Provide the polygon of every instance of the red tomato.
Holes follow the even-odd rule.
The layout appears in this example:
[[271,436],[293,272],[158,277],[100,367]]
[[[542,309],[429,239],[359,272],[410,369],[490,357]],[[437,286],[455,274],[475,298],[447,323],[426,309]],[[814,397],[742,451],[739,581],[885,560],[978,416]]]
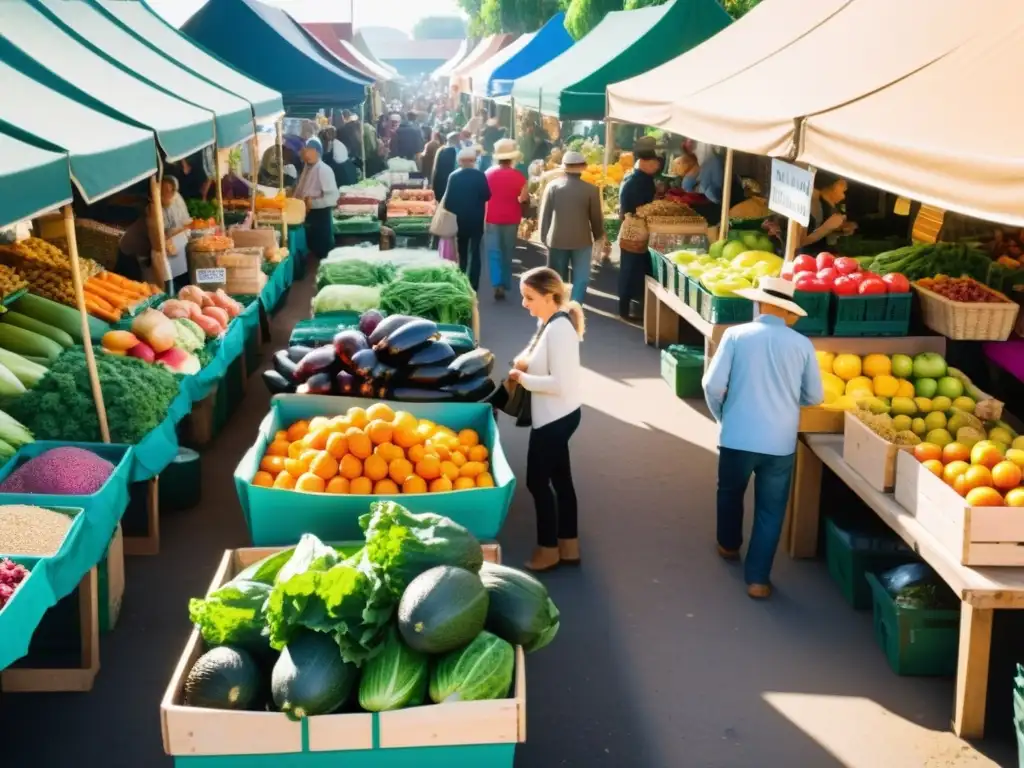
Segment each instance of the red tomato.
[[835,257],[831,254],[827,252],[822,252],[817,255],[816,262],[818,271],[832,267],[835,260]]
[[795,258],[793,270],[796,273],[807,272],[816,273],[818,268],[814,257],[807,255],[800,255]]
[[886,283],[879,278],[875,277],[871,277],[861,281],[858,289],[859,295],[878,295],[887,293],[887,288]]
[[903,275],[899,273],[891,273],[882,277],[883,282],[885,282],[890,293],[906,293],[910,292],[910,284],[907,278]]
[[826,285],[826,288],[831,288],[833,281],[840,275],[832,268],[822,268],[817,273],[816,277]]
[[844,276],[859,285],[862,281],[871,277],[878,277],[872,273],[860,272],[854,272]]
[[858,290],[858,281],[849,276],[840,276],[834,281],[832,289],[835,294],[839,296],[852,296],[857,294]]
[[826,289],[823,283],[814,274],[806,273],[802,273],[796,277],[794,286],[796,291],[809,292],[820,292]]
[[842,257],[835,259],[833,266],[840,274],[845,275],[852,274],[860,271],[860,265],[855,259],[847,257]]

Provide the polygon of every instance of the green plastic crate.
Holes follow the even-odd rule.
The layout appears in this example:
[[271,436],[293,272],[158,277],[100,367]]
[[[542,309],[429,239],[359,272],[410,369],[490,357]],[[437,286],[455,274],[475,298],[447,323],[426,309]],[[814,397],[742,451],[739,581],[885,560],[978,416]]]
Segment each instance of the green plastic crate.
[[807,312],[807,316],[799,319],[792,328],[797,331],[808,336],[823,336],[828,335],[832,300],[832,294],[828,292],[814,292],[796,291],[793,301]]
[[871,609],[873,600],[871,589],[865,577],[866,573],[879,573],[917,559],[912,551],[893,535],[880,535],[843,530],[831,519],[825,519],[825,556],[829,573],[838,585],[846,601],[857,610]]
[[689,293],[688,289],[689,283],[688,277],[681,271],[681,267],[675,264],[674,268],[676,273],[675,292],[679,299],[685,304],[687,303]]
[[679,398],[685,399],[690,398],[702,397],[703,389],[701,384],[704,367],[704,353],[702,348],[680,345],[672,345],[661,352],[661,376]]
[[863,337],[868,336],[906,336],[909,330],[912,304],[912,293],[869,296],[837,296],[833,304],[833,312],[832,335],[837,336]]
[[753,319],[753,302],[747,299],[738,297],[723,297],[713,296],[700,282],[694,282],[690,287],[691,292],[695,288],[700,293],[699,304],[699,311],[702,318],[709,323],[720,325],[748,322]]
[[667,262],[661,253],[649,248],[649,252],[651,263],[651,274],[658,283],[665,287],[668,285]]
[[[301,345],[312,346],[319,346],[330,342],[339,330],[357,327],[360,313],[352,311],[341,311],[320,314],[308,319],[301,320],[294,326],[289,341],[289,346]],[[477,348],[472,329],[467,326],[454,324],[437,324],[442,339],[450,344],[459,355]]]
[[699,314],[701,310],[701,301],[702,289],[698,281],[691,277],[687,276],[686,281],[687,286],[686,291],[687,295],[686,302],[688,306]]
[[873,618],[876,640],[885,653],[890,666],[895,673],[902,676],[953,676],[956,672],[958,659],[960,612],[954,609],[914,609],[899,607],[874,575],[868,572],[865,576],[873,594]]

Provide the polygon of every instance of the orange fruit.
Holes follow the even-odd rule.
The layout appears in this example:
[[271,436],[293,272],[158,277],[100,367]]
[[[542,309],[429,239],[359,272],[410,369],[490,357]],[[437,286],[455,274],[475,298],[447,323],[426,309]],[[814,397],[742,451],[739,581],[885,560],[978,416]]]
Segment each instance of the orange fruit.
[[467,459],[465,455],[459,451],[457,450],[451,452],[450,457],[451,462],[460,468],[467,463]]
[[350,438],[356,435],[363,434],[362,428],[354,426],[351,426],[342,433],[346,438]]
[[353,426],[361,429],[366,426],[370,419],[366,411],[360,407],[352,407],[347,411],[346,416]]
[[459,477],[453,484],[453,489],[457,491],[462,490],[472,489],[476,487],[475,480],[467,477]]
[[331,420],[331,427],[333,431],[343,434],[349,429],[353,428],[353,425],[347,416],[338,416]]
[[943,479],[947,484],[952,485],[957,476],[964,474],[972,467],[964,461],[955,461],[945,466],[943,472]]
[[421,444],[411,446],[408,450],[407,455],[408,459],[415,464],[422,460],[428,451],[425,446]]
[[363,477],[359,477],[352,480],[349,485],[350,493],[354,495],[370,495],[373,490],[373,483],[369,478]]
[[991,487],[993,484],[992,472],[986,467],[981,465],[974,465],[969,468],[965,474],[965,487],[967,491],[981,487]]
[[299,458],[305,450],[309,450],[305,443],[300,439],[289,444],[287,455],[290,458]]
[[948,444],[942,448],[942,460],[944,464],[948,464],[954,461],[970,462],[970,449],[961,443],[954,442]]
[[325,450],[328,440],[334,433],[328,426],[315,431],[311,430],[302,441],[311,449],[320,451]]
[[312,449],[305,449],[298,458],[307,465],[310,465],[316,459],[320,452],[316,450]]
[[280,456],[264,456],[260,463],[259,469],[269,473],[275,475],[285,470],[285,463],[286,459]]
[[286,439],[282,440],[276,439],[267,447],[266,455],[281,456],[288,456],[289,443]]
[[275,478],[273,487],[279,489],[284,489],[289,490],[294,489],[296,482],[295,478],[287,472],[282,471]]
[[363,465],[361,461],[351,454],[347,454],[342,459],[339,466],[339,473],[344,479],[353,480],[359,477],[363,474]]
[[942,462],[936,459],[930,459],[922,462],[922,465],[931,472],[938,477],[942,477],[944,468]]
[[985,466],[990,469],[1000,462],[1004,460],[1004,454],[1000,447],[989,441],[983,441],[976,444],[971,451],[971,459],[972,463]]
[[366,410],[366,415],[368,420],[382,420],[386,422],[392,422],[395,418],[396,414],[386,403],[375,403]]
[[364,460],[363,474],[368,478],[376,482],[382,480],[388,476],[389,468],[389,464],[381,455],[371,455]]
[[425,419],[420,419],[416,421],[414,416],[414,420],[410,426],[414,429],[420,429],[424,431],[429,431],[432,435],[437,429],[437,425],[432,421]]
[[432,437],[436,432],[436,427],[428,422],[423,424],[418,425],[414,432],[417,438],[420,442],[424,442]]
[[1006,505],[1010,507],[1024,507],[1024,488],[1018,487],[1007,492],[1004,500]]
[[311,433],[331,426],[331,418],[324,416],[317,416],[309,420],[309,426],[308,428]]
[[448,492],[453,490],[453,482],[447,477],[443,475],[432,480],[429,485],[429,490],[431,493]]
[[438,456],[443,461],[451,460],[451,452],[447,446],[433,443],[430,443],[427,447],[429,451]]
[[404,449],[408,449],[415,445],[423,442],[423,440],[416,430],[412,430],[404,428],[398,428],[393,430],[393,435],[392,439],[395,444]]
[[278,440],[286,442],[290,442],[287,430],[279,430],[273,435],[273,440]]
[[479,462],[469,461],[460,467],[460,476],[464,477],[475,478],[486,471],[485,465]]
[[459,468],[452,461],[441,461],[441,470],[442,474],[454,482],[459,476]]
[[914,446],[914,456],[921,462],[932,460],[942,460],[942,447],[931,443],[922,442]]
[[495,482],[492,476],[489,472],[483,472],[476,477],[476,487],[481,488],[491,488],[495,487]]
[[1004,500],[1002,496],[996,489],[989,487],[976,487],[968,492],[966,499],[968,506],[999,507],[1004,505]]
[[393,430],[391,426],[391,422],[380,419],[375,419],[366,425],[366,433],[370,440],[374,445],[378,445],[391,442],[391,434]]
[[408,477],[413,474],[413,464],[405,458],[392,460],[389,465],[389,475],[391,479],[399,485],[403,484]]
[[336,494],[340,495],[349,493],[349,479],[341,476],[336,476],[329,481],[326,486],[326,493],[331,494]]
[[460,444],[471,447],[479,444],[480,441],[477,432],[471,429],[463,429],[458,434],[458,440]]
[[309,471],[309,462],[305,461],[301,458],[296,459],[285,459],[285,471],[297,478],[301,475]]
[[271,474],[265,471],[257,471],[252,480],[252,485],[262,487],[273,487],[274,478]]
[[396,495],[400,493],[400,490],[397,484],[389,478],[385,478],[377,481],[374,486],[373,493],[377,495]]
[[405,458],[405,454],[402,449],[390,442],[386,442],[379,445],[374,449],[374,453],[379,456],[389,463],[394,459]]
[[351,454],[360,459],[365,459],[373,454],[373,444],[370,438],[365,434],[361,432],[357,434],[353,434],[347,438],[348,444],[348,449]]
[[1012,461],[1004,460],[993,467],[991,472],[993,480],[994,487],[1003,491],[1007,491],[1017,487],[1021,484],[1023,474],[1021,468]]
[[287,431],[287,436],[290,441],[294,442],[303,439],[309,431],[309,423],[304,420],[299,420],[290,426]]
[[326,481],[338,474],[339,466],[338,461],[326,451],[321,451],[310,464],[309,471],[318,476]]
[[416,474],[425,480],[433,480],[441,477],[441,461],[435,456],[431,455],[427,455],[416,464]]
[[488,449],[482,445],[475,445],[470,448],[467,453],[467,457],[472,461],[479,462],[486,462],[489,456]]
[[411,430],[415,430],[418,425],[418,423],[415,416],[406,411],[396,411],[391,423],[394,428],[403,428]]
[[295,487],[297,491],[313,493],[323,493],[326,486],[325,480],[321,477],[312,473],[305,473],[297,479]]
[[952,486],[956,493],[964,498],[971,489],[972,488],[968,487],[966,473],[957,476],[952,484]]
[[344,435],[334,431],[327,440],[326,449],[329,454],[335,458],[340,460],[348,451],[348,445],[347,440]]
[[427,492],[427,484],[424,479],[415,475],[409,475],[402,484],[402,492],[408,494],[421,494]]

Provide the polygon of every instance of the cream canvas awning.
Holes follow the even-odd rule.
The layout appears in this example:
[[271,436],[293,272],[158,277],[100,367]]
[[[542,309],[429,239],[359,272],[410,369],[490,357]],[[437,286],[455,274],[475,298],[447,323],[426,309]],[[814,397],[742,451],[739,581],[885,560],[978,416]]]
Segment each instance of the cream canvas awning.
[[462,62],[457,65],[449,74],[450,82],[461,92],[469,92],[471,88],[471,73],[478,67],[486,63],[516,39],[517,35],[505,34],[497,34],[487,38]]
[[1017,82],[1024,69],[1020,53],[1024,48],[1024,8],[1019,9],[1016,20],[995,25],[992,32],[976,38],[933,64],[886,88],[832,110],[811,117],[805,122],[799,159],[813,165],[930,204],[972,216],[1024,227],[1024,139],[1009,85]]

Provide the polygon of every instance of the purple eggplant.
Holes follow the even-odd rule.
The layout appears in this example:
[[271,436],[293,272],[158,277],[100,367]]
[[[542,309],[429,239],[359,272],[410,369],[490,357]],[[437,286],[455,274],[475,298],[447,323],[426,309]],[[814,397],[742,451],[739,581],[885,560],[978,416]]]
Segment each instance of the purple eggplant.
[[378,362],[378,364],[374,367],[370,373],[370,378],[377,383],[382,385],[386,385],[393,381],[397,373],[397,369],[382,362]]
[[406,315],[392,315],[380,321],[377,326],[370,335],[370,347],[375,346],[383,341],[389,336],[407,323],[410,323],[417,318]]
[[378,310],[372,309],[366,311],[360,316],[358,324],[358,330],[368,337],[372,334],[384,319],[384,315]]
[[488,349],[479,348],[460,356],[450,363],[449,368],[460,380],[474,379],[480,375],[489,375],[493,368],[494,362],[494,356]]
[[420,318],[407,323],[373,347],[379,356],[390,364],[398,366],[406,364],[411,357],[426,346],[438,336],[437,324],[432,321]]
[[438,388],[456,381],[457,377],[446,365],[425,365],[407,370],[404,379],[412,386]]
[[328,345],[315,349],[304,356],[297,366],[295,377],[297,382],[301,383],[306,381],[314,375],[321,373],[330,373],[332,368],[339,362],[333,345]]
[[265,370],[261,375],[264,383],[271,395],[287,393],[294,391],[295,384],[291,381],[287,379],[276,370]]
[[313,351],[313,347],[302,345],[295,345],[297,346],[292,346],[287,349],[287,354],[292,363],[299,363],[309,352]]
[[296,381],[298,363],[292,360],[289,354],[290,350],[285,349],[277,351],[273,358],[273,370],[287,381],[292,382]]
[[296,393],[301,394],[330,395],[332,390],[332,382],[333,378],[330,373],[324,372],[313,374],[305,383],[297,386]]
[[393,390],[390,394],[391,399],[402,402],[408,402],[412,403],[423,402],[452,402],[456,400],[456,396],[452,393],[436,389],[423,389],[411,387],[401,387]]
[[368,349],[357,352],[353,357],[352,362],[352,372],[360,377],[365,379],[370,377],[373,370],[378,364],[378,358],[373,350]]
[[462,379],[452,384],[442,387],[442,391],[452,394],[456,399],[466,402],[478,402],[486,398],[494,391],[495,385],[485,373],[476,377],[468,379]]
[[372,381],[366,380],[361,382],[357,390],[356,394],[361,397],[366,398],[374,398],[377,396],[378,386]]
[[337,373],[334,380],[334,390],[337,395],[353,395],[357,391],[359,384],[359,379],[352,374],[344,370]]
[[414,354],[408,362],[409,366],[414,367],[428,365],[442,365],[447,366],[456,358],[456,354],[452,347],[446,342],[442,340],[433,340],[426,346]]
[[354,329],[347,329],[336,334],[333,339],[333,346],[338,358],[345,367],[351,369],[353,357],[356,353],[369,349],[369,344],[367,338],[361,331]]

